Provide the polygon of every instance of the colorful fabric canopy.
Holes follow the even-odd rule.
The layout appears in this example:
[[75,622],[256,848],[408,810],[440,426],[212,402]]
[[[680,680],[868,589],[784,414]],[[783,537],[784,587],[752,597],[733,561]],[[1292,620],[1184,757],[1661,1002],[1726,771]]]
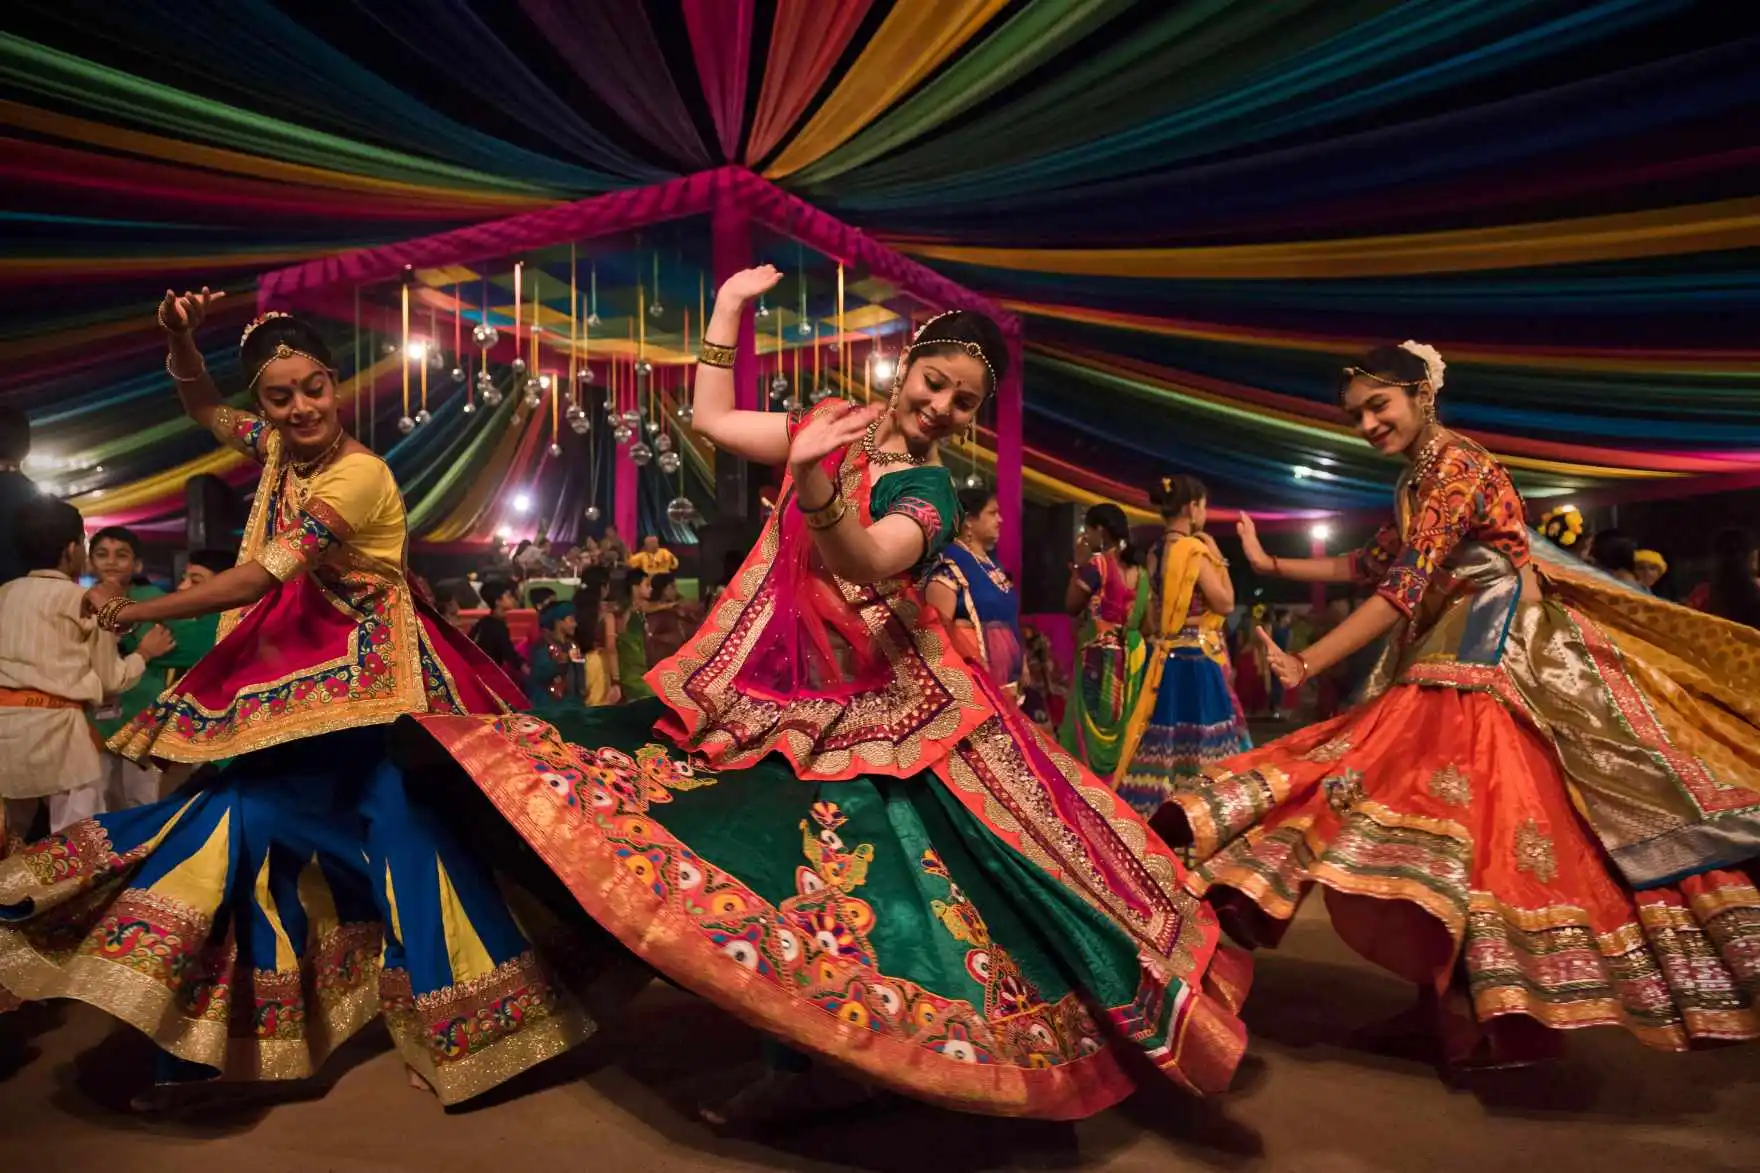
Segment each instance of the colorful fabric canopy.
[[[223,385],[239,386],[230,349],[262,273],[739,164],[1019,317],[1026,337],[1024,481],[1029,498],[1146,502],[1142,487],[1172,468],[1200,473],[1220,503],[1287,515],[1380,508],[1396,469],[1349,434],[1333,403],[1340,361],[1366,345],[1414,337],[1438,346],[1450,362],[1444,417],[1506,457],[1529,496],[1630,499],[1760,482],[1760,137],[1760,42],[1684,0],[1197,0],[1177,5],[1125,0],[679,0],[662,3],[273,0],[59,0],[10,14],[0,40],[0,299],[0,394],[31,412],[38,440],[33,472],[96,516],[175,526],[189,476],[247,477],[177,416],[150,312],[165,287],[213,285],[236,295],[204,342]],[[505,368],[499,409],[474,400],[472,348],[441,330],[445,365],[429,371],[431,422],[405,436],[399,335],[373,290],[359,315],[345,294],[323,306],[363,434],[394,461],[419,536],[441,544],[478,540],[509,523],[512,496],[565,533],[610,493],[610,441],[525,410]],[[665,298],[653,343],[683,353],[700,324],[711,245],[703,227],[651,232],[633,225],[587,260],[603,303],[597,379],[609,379],[636,324],[635,289]],[[825,339],[840,307],[852,334],[881,347],[908,318],[883,280],[852,283],[838,304],[834,269],[778,236],[753,247],[800,278],[776,292],[768,322]],[[510,243],[456,269],[422,272],[414,320],[512,323]],[[675,414],[683,383],[665,383],[666,427],[683,455],[683,491],[706,501],[712,459]],[[533,256],[547,330],[567,320],[566,257]],[[995,453],[983,437],[956,457],[988,475]],[[678,477],[644,487],[654,525]]]

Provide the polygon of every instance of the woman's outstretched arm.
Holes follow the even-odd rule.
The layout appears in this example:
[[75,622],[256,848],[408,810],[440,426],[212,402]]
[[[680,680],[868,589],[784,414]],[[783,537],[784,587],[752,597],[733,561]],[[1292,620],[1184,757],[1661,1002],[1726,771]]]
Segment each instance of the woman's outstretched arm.
[[[762,464],[776,465],[788,458],[789,444],[786,413],[743,410],[736,409],[734,370],[706,361],[698,361],[695,374],[692,428],[722,450]],[[705,345],[736,348],[745,304],[776,285],[783,274],[771,265],[737,272],[722,285],[703,335]]]

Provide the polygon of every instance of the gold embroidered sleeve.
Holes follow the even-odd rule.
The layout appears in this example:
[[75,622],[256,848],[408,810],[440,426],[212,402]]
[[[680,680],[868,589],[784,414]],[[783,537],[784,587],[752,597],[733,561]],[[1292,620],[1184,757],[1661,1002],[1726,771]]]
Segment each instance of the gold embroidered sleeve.
[[211,427],[212,433],[221,444],[260,462],[267,460],[273,431],[261,417],[223,404],[216,410]]

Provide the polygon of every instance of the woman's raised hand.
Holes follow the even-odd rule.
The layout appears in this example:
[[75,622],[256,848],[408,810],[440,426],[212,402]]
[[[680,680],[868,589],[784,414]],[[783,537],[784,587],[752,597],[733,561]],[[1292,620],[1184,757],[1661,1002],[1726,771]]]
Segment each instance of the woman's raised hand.
[[833,402],[830,406],[817,409],[791,441],[788,457],[790,465],[801,469],[815,465],[829,455],[859,440],[872,422],[884,409],[883,404],[858,405]]
[[784,274],[775,266],[766,264],[736,272],[723,283],[718,293],[718,299],[728,299],[734,304],[740,305],[767,292],[779,283]]
[[171,289],[167,290],[157,310],[158,323],[167,333],[178,334],[189,333],[200,327],[205,320],[210,307],[226,296],[224,291],[212,291],[207,287],[203,287],[199,294],[190,292],[178,295]]
[[1246,559],[1256,572],[1267,573],[1273,570],[1274,561],[1265,551],[1259,540],[1254,523],[1248,513],[1242,512],[1238,518],[1236,528]]

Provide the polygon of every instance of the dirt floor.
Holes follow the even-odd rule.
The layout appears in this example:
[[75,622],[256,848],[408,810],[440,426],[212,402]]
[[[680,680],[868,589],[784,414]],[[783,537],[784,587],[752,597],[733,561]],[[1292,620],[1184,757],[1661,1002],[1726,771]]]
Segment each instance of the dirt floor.
[[141,1041],[92,1011],[73,1006],[33,1041],[26,1065],[0,1080],[0,1170],[47,1167],[127,1173],[203,1169],[245,1173],[609,1169],[651,1173],[752,1168],[928,1173],[1005,1169],[1118,1171],[1257,1170],[1578,1173],[1621,1171],[1753,1171],[1760,1168],[1760,1046],[1680,1055],[1653,1054],[1619,1032],[1595,1031],[1573,1036],[1566,1060],[1549,1068],[1477,1075],[1467,1086],[1450,1087],[1422,1060],[1391,1057],[1352,1044],[1352,1031],[1403,1009],[1405,989],[1349,955],[1330,932],[1318,901],[1312,901],[1277,953],[1262,954],[1247,1018],[1254,1042],[1233,1093],[1204,1102],[1156,1088],[1093,1120],[1066,1126],[957,1116],[906,1103],[849,1113],[762,1143],[719,1138],[696,1118],[695,1107],[756,1071],[760,1044],[750,1031],[706,1004],[655,983],[624,1019],[592,1044],[486,1104],[452,1114],[406,1084],[402,1067],[376,1031],[332,1062],[328,1084],[298,1099],[230,1108],[188,1122],[148,1122],[119,1110],[147,1066]]

